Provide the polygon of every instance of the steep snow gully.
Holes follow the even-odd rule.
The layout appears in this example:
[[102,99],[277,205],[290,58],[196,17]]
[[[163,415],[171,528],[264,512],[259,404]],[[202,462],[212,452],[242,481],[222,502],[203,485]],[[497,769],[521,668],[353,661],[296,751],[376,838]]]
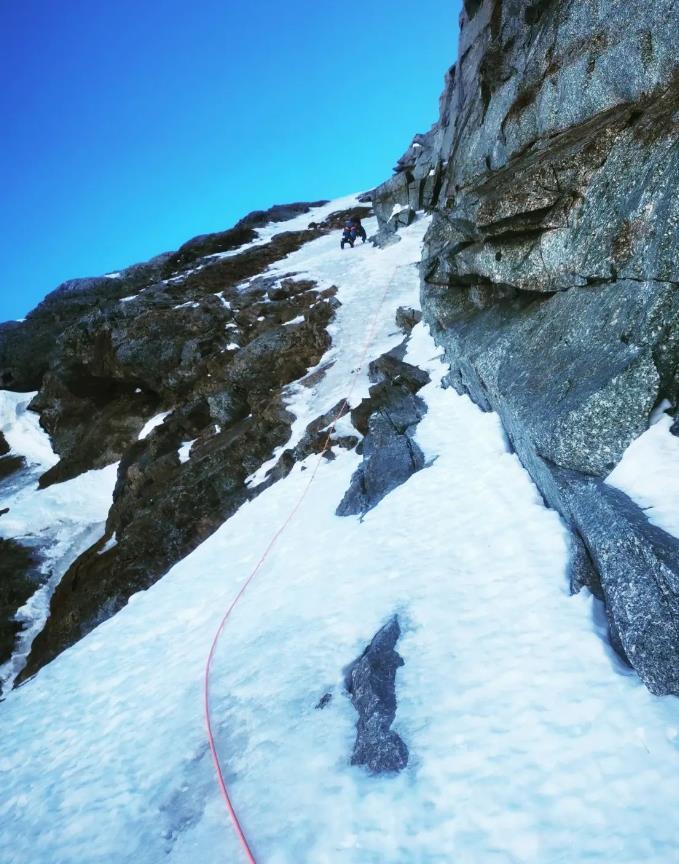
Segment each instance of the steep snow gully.
[[[499,419],[444,386],[446,369],[424,324],[416,325],[407,344],[405,360],[427,372],[432,380],[418,392],[428,409],[415,434],[427,464],[362,518],[334,515],[361,458],[355,451],[339,450],[321,465],[304,503],[232,615],[214,658],[211,691],[216,738],[229,788],[258,861],[273,864],[379,864],[612,862],[630,864],[678,861],[679,707],[675,698],[654,698],[611,652],[598,605],[587,591],[569,597],[567,535],[556,513],[547,509],[516,456],[508,451]],[[219,619],[308,481],[316,456],[310,457],[240,510],[167,575],[8,696],[0,706],[0,859],[15,864],[181,864],[243,860],[215,784],[201,713],[202,671]],[[336,236],[320,236],[279,265],[338,289],[339,309],[331,327],[332,346],[319,365],[328,371],[312,387],[291,387],[288,406],[297,418],[292,438],[345,397],[354,374],[353,406],[368,393],[368,371],[356,369],[371,315],[389,286],[369,356],[374,359],[403,341],[393,319],[398,306],[418,304],[420,247],[429,219],[421,214],[398,243],[378,251],[367,246],[340,252]],[[408,765],[398,774],[374,775],[351,763],[357,714],[345,690],[345,669],[394,615],[400,624],[394,730],[408,749]]]

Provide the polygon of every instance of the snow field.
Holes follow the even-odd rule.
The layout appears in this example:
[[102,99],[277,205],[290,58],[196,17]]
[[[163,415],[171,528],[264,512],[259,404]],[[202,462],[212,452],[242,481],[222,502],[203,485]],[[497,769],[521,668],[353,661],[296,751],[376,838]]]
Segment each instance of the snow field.
[[[506,451],[499,420],[440,384],[446,370],[424,325],[417,325],[405,359],[428,370],[433,380],[420,393],[429,407],[416,435],[429,463],[362,520],[333,515],[361,459],[341,450],[334,461],[323,460],[301,508],[228,622],[213,665],[212,704],[221,762],[239,814],[260,864],[660,864],[677,861],[679,785],[678,700],[655,698],[616,662],[600,633],[598,607],[585,591],[571,599],[566,588],[567,535],[555,512],[547,510],[517,458]],[[237,513],[151,589],[132,597],[127,607],[75,645],[0,705],[0,858],[15,864],[180,864],[242,861],[214,779],[201,712],[202,674],[210,643],[225,609],[306,486],[317,457],[311,457]],[[388,285],[370,359],[402,341],[392,319],[399,304],[417,305],[419,282],[415,266],[427,220],[421,219],[403,233],[404,241],[381,252],[362,246],[340,252],[338,237],[320,237],[281,263],[281,272],[297,271],[340,290],[332,346],[321,364],[327,375],[311,387],[290,387],[288,404],[296,416],[291,447],[309,422],[345,398],[353,376],[352,405],[367,393],[367,364],[357,372],[367,329]],[[360,653],[377,629],[397,611],[404,634],[396,647],[406,662],[396,675],[398,706],[394,727],[410,748],[410,764],[399,776],[376,778],[348,765],[357,715],[342,691],[342,669]],[[323,711],[314,707],[327,691],[333,698]]]

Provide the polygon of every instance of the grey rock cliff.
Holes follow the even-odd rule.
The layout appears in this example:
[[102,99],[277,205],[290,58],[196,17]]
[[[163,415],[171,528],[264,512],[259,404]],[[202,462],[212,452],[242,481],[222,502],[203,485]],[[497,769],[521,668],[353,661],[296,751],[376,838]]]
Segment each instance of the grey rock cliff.
[[394,204],[407,205],[415,200],[434,213],[422,264],[423,314],[451,364],[450,382],[485,409],[499,413],[510,440],[549,505],[559,511],[574,534],[574,589],[586,583],[605,599],[613,641],[654,693],[679,693],[679,541],[652,527],[631,500],[602,483],[632,440],[647,429],[653,406],[667,398],[676,412],[679,400],[679,186],[679,5],[673,0],[631,5],[614,0],[467,0],[462,16],[459,60],[447,75],[438,121],[426,136],[417,136],[389,181],[373,193],[376,213],[385,226]]

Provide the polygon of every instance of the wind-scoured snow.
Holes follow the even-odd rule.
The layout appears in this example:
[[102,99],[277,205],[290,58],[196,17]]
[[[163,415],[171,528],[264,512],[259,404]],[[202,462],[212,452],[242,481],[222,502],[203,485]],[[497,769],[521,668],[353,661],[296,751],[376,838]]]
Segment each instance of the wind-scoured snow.
[[646,516],[652,524],[679,538],[679,491],[677,485],[679,478],[679,438],[671,434],[672,418],[661,412],[650,428],[629,446],[620,462],[605,481],[624,492],[645,510]]
[[[416,433],[428,465],[361,519],[334,515],[361,457],[340,449],[333,461],[323,459],[303,504],[229,621],[215,657],[211,689],[218,748],[236,808],[260,864],[667,864],[675,859],[679,834],[679,702],[655,697],[619,665],[601,635],[597,609],[587,592],[570,598],[566,575],[568,540],[558,516],[546,508],[516,456],[507,452],[499,420],[441,385],[446,369],[424,325],[415,327],[406,359],[429,372],[432,382],[419,392],[429,408]],[[201,698],[204,663],[221,615],[306,487],[317,455],[252,500],[164,577],[0,704],[0,857],[12,864],[216,864],[243,860],[218,793],[205,737]],[[285,267],[337,286],[341,305],[333,326],[333,345],[320,365],[327,373],[311,387],[289,388],[288,405],[299,418],[292,435],[346,396],[354,376],[353,405],[367,392],[366,364],[358,371],[370,322],[380,310],[369,360],[401,341],[392,320],[398,305],[417,303],[419,281],[415,265],[426,220],[420,219],[403,232],[404,241],[379,252],[366,246],[340,252],[338,237],[321,237],[285,260]],[[396,612],[403,632],[397,647],[406,664],[396,674],[397,708],[394,727],[410,749],[409,767],[399,775],[377,778],[349,765],[357,715],[342,690],[343,670]],[[314,708],[328,691],[333,696],[323,711]]]

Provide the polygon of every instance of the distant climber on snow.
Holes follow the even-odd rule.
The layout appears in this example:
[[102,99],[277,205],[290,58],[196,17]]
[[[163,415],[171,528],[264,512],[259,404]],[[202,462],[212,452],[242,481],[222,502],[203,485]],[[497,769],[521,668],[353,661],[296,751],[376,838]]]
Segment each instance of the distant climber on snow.
[[348,244],[353,248],[355,242],[358,236],[361,238],[363,243],[365,243],[367,236],[366,232],[361,223],[360,217],[352,217],[345,222],[341,244],[341,248],[344,249],[345,245]]
[[346,244],[349,244],[353,249],[357,236],[357,232],[356,227],[351,220],[347,220],[345,224],[341,241],[341,249],[344,249]]

